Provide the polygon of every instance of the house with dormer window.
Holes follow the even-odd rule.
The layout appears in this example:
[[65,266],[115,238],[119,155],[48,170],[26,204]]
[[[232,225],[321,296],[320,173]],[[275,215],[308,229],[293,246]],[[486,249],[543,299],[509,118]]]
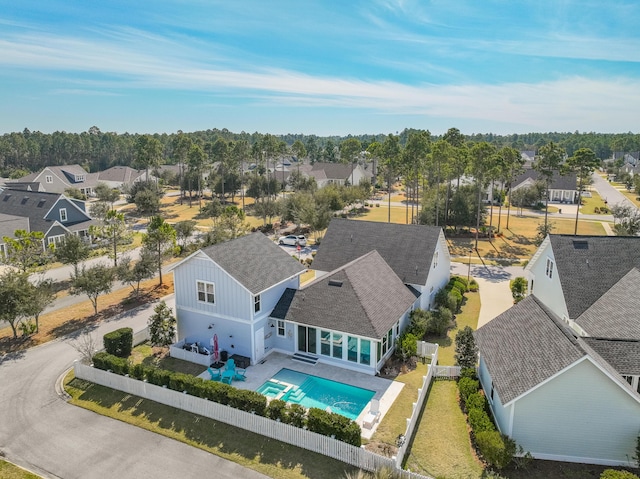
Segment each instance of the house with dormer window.
[[548,235],[526,267],[529,283],[529,296],[479,329],[475,334],[480,356],[479,376],[499,430],[508,435],[536,458],[565,461],[624,466],[632,464],[637,438],[640,432],[640,300],[634,292],[640,279],[640,237],[613,237]]
[[95,222],[86,211],[85,201],[69,198],[61,194],[31,191],[15,190],[7,188],[0,192],[0,214],[13,220],[8,222],[6,228],[11,228],[15,225],[20,225],[20,228],[16,228],[7,235],[12,237],[15,230],[20,229],[28,231],[41,231],[44,235],[44,246],[58,242],[63,239],[66,234],[76,234],[81,237],[89,239],[89,229]]

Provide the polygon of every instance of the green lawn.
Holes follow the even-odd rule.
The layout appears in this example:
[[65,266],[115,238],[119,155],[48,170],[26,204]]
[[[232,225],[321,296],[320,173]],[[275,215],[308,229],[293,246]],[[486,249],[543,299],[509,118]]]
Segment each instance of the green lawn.
[[40,476],[36,475],[25,470],[11,463],[7,462],[3,460],[0,460],[0,477],[4,479],[40,479]]
[[583,205],[580,209],[580,213],[585,214],[596,214],[595,208],[602,209],[607,207],[604,202],[600,195],[595,191],[591,191],[591,197],[583,197],[582,200]]
[[72,396],[71,403],[105,416],[111,417],[202,449],[274,478],[291,479],[331,479],[344,477],[346,471],[354,471],[351,467],[341,462],[305,450],[184,411],[74,378],[71,371],[65,380],[66,391]]
[[482,478],[483,469],[482,465],[475,457],[471,446],[468,429],[465,417],[458,404],[457,382],[453,381],[434,381],[429,392],[429,396],[408,455],[405,461],[405,468],[418,473],[440,478],[456,479]]
[[455,365],[454,355],[455,353],[455,336],[459,330],[469,325],[474,331],[477,327],[478,319],[481,305],[479,293],[472,293],[468,292],[464,303],[461,312],[456,315],[456,328],[449,330],[446,337],[427,337],[426,340],[432,343],[436,343],[440,346],[438,353],[438,364],[447,366],[450,365]]

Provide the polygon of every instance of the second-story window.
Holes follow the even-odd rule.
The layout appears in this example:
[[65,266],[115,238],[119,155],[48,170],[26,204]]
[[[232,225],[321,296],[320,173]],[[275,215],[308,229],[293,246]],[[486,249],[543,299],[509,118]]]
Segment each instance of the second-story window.
[[46,175],[45,179],[46,183],[50,184],[53,183],[53,179],[51,175]]
[[553,275],[553,271],[554,265],[553,261],[551,259],[547,258],[546,266],[546,270],[545,272],[546,276],[552,279]]
[[60,214],[60,218],[61,222],[66,222],[67,220],[67,212],[66,208],[62,208],[59,210]]
[[260,312],[261,308],[261,297],[259,294],[254,296],[254,313],[256,313]]
[[214,283],[207,282],[203,281],[197,281],[197,293],[198,301],[207,303],[211,304],[215,304],[215,287]]

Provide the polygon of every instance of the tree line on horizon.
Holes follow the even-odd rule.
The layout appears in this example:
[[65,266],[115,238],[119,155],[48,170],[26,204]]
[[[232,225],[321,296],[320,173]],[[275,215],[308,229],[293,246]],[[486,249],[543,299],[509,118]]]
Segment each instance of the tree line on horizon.
[[[160,162],[164,164],[179,164],[185,155],[181,148],[186,137],[193,144],[199,144],[207,156],[215,156],[214,145],[220,140],[226,142],[229,150],[238,145],[245,156],[244,161],[264,159],[265,151],[271,154],[299,156],[303,152],[303,156],[311,162],[323,161],[330,162],[346,161],[342,154],[343,143],[356,140],[364,152],[373,144],[383,142],[388,135],[382,134],[373,134],[338,136],[324,136],[297,134],[276,135],[243,132],[235,133],[225,129],[213,129],[188,133],[180,131],[173,133],[140,134],[104,132],[94,125],[85,132],[75,133],[60,131],[47,134],[25,128],[22,132],[7,133],[0,136],[0,175],[16,178],[49,166],[79,164],[90,172],[100,171],[118,165],[144,168],[139,159],[140,142],[152,137],[159,145]],[[589,148],[601,159],[610,158],[614,151],[640,151],[640,134],[630,133],[615,134],[605,133],[581,133],[576,131],[563,133],[556,132],[501,135],[491,133],[467,135],[461,134],[465,142],[472,144],[486,142],[498,148],[510,147],[520,151],[535,150],[551,142],[563,148],[570,157],[580,148]],[[407,128],[395,134],[401,147],[405,147],[411,135],[422,130]],[[447,135],[433,135],[427,131],[433,143]]]

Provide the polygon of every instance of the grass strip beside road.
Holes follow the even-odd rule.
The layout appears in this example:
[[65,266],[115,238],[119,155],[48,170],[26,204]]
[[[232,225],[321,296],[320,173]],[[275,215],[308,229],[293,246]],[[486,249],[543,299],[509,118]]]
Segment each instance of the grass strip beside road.
[[116,419],[204,450],[223,458],[275,478],[290,479],[330,479],[344,477],[346,472],[355,469],[343,463],[318,454],[188,412],[74,378],[72,371],[65,377],[65,389],[72,396],[71,403],[102,415]]
[[0,459],[0,477],[3,479],[40,479],[41,477],[17,466],[9,462]]

